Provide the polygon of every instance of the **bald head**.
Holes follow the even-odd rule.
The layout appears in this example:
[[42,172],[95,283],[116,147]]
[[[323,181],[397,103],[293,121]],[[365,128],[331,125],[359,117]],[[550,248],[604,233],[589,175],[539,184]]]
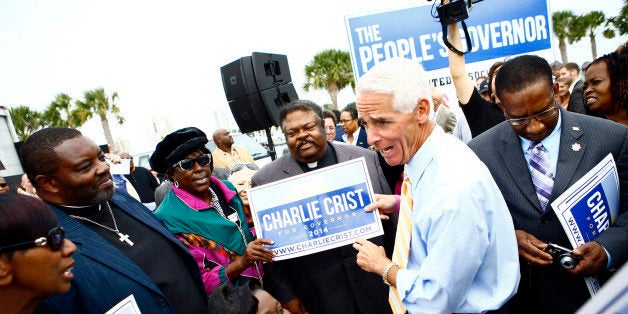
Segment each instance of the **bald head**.
[[226,152],[230,152],[233,143],[233,139],[229,131],[225,129],[217,129],[213,134],[213,139],[217,147],[222,150]]

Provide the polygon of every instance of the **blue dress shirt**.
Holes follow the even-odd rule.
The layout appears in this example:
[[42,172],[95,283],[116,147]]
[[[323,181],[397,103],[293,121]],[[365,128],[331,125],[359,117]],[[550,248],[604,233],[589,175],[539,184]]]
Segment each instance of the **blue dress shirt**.
[[477,313],[498,309],[515,294],[520,279],[518,250],[512,219],[502,196],[488,169],[465,144],[439,128],[435,129],[406,166],[406,173],[412,183],[411,193],[413,198],[412,233],[407,269],[400,269],[396,277],[396,285],[405,307],[412,313]]

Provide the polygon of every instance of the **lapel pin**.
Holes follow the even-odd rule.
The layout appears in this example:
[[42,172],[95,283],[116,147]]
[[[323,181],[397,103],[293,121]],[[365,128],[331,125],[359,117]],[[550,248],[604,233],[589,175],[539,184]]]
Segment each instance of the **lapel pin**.
[[574,143],[571,147],[573,151],[577,151],[576,152],[580,150],[581,149],[581,145],[578,143]]
[[578,131],[581,129],[579,127],[575,126],[572,127],[573,131]]

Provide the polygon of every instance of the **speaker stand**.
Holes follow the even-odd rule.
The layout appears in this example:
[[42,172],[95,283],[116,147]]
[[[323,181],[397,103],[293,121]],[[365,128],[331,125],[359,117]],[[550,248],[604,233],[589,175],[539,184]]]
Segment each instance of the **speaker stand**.
[[267,137],[268,143],[268,151],[270,155],[272,161],[274,161],[276,158],[276,153],[272,138],[271,133],[271,131],[270,127],[265,129]]

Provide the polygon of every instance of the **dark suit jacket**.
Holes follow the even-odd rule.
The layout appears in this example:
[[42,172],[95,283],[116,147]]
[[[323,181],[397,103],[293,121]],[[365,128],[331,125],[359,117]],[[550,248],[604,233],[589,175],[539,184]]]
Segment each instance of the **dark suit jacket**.
[[[553,190],[550,203],[591,169],[607,155],[612,152],[619,172],[620,188],[620,214],[614,225],[595,239],[608,251],[617,269],[625,262],[628,254],[628,127],[608,120],[572,113],[561,108],[562,124],[559,153]],[[514,222],[515,229],[524,231],[545,242],[551,242],[567,247],[571,246],[553,210],[543,212],[535,192],[519,139],[508,122],[503,122],[469,142],[469,146],[489,168],[506,201]],[[572,313],[590,297],[583,278],[570,275],[553,265],[545,267],[530,266],[524,260],[521,264],[521,279],[518,293],[512,301],[511,312],[558,313]]]
[[[59,220],[59,224],[64,227],[66,237],[75,243],[78,251],[73,255],[76,265],[73,270],[74,278],[71,289],[68,293],[45,299],[37,310],[42,313],[97,313],[102,314],[132,293],[142,313],[174,313],[174,310],[166,297],[146,273],[125,255],[92,230],[56,207],[51,205]],[[143,222],[148,226],[171,241],[184,257],[188,269],[171,271],[188,271],[193,273],[197,288],[205,295],[205,291],[198,267],[186,248],[181,244],[145,206],[138,202],[127,194],[117,190],[110,202],[116,205],[130,215]]]
[[569,104],[568,102],[567,111],[574,112],[583,114],[587,114],[587,107],[584,101],[583,92],[583,80],[578,80],[573,89],[570,95]]
[[[377,314],[391,312],[388,302],[388,288],[383,282],[381,276],[361,270],[356,261],[356,250],[350,245],[325,251],[302,257],[265,264],[264,286],[283,304],[298,296],[304,303],[309,313],[370,313]],[[379,193],[390,194],[390,190],[384,176],[375,152],[359,147],[342,144],[331,144],[335,150],[338,163],[364,156],[366,161],[374,192]],[[252,178],[252,185],[257,186],[304,173],[295,159],[289,154],[283,156],[260,169]],[[383,245],[383,237],[369,239],[378,245]],[[391,236],[394,237],[394,229]]]
[[[365,130],[361,127],[359,127],[359,133],[357,139],[356,145],[354,146],[357,146],[365,148],[369,148],[369,145],[367,141],[367,135]],[[341,141],[343,141],[344,143],[344,141],[341,137]]]

